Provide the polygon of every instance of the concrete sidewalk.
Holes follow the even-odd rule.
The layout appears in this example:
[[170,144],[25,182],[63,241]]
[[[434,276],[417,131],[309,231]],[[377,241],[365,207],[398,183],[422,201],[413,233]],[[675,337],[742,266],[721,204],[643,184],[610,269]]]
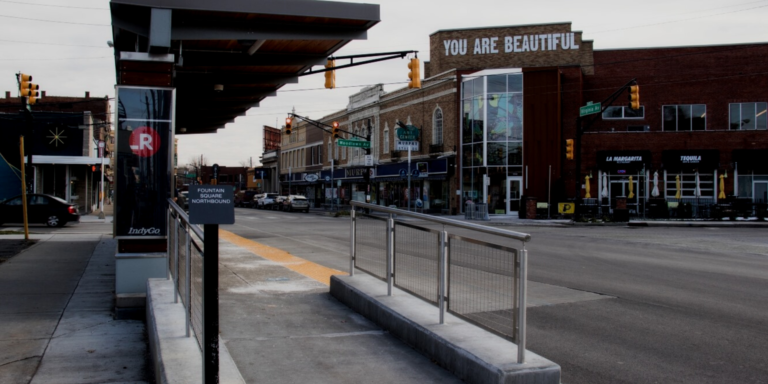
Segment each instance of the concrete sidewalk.
[[[143,322],[132,320],[114,320],[112,312],[115,280],[114,239],[97,234],[55,234],[31,236],[38,242],[0,265],[0,383],[62,384],[75,383],[147,383],[149,377],[146,367],[146,345]],[[5,235],[2,239],[24,239],[19,235]]]

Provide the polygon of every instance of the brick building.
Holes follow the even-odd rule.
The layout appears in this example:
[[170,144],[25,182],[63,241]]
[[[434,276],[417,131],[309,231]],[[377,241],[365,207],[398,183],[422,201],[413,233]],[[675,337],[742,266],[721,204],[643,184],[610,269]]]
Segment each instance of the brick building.
[[[20,168],[19,135],[25,135],[25,155],[32,155],[27,180],[33,193],[41,193],[53,195],[77,205],[81,213],[90,213],[98,208],[100,202],[101,164],[104,163],[105,201],[109,205],[113,166],[111,155],[114,149],[114,138],[111,126],[112,116],[109,97],[92,98],[88,92],[82,97],[47,96],[44,91],[28,116],[20,112],[22,108],[20,97],[11,97],[11,92],[5,92],[5,99],[0,99],[0,127],[2,132],[1,155],[15,168]],[[17,177],[0,181],[6,185],[18,185],[7,190],[10,195],[20,195],[20,184]],[[103,148],[99,148],[100,141],[104,143]],[[0,199],[9,197],[0,194]],[[26,156],[29,165],[30,156]]]
[[[768,187],[767,75],[759,67],[768,54],[768,44],[594,50],[592,41],[582,40],[582,33],[571,29],[570,23],[435,31],[430,37],[430,62],[425,62],[422,89],[405,88],[386,93],[379,84],[352,96],[346,109],[320,119],[327,124],[337,120],[345,131],[372,135],[373,173],[369,185],[363,176],[366,169],[363,150],[336,146],[328,133],[323,138],[324,160],[317,187],[330,189],[330,159],[335,159],[333,180],[341,180],[340,198],[360,200],[370,196],[372,203],[406,207],[412,195],[416,204],[431,212],[460,212],[466,202],[487,203],[491,214],[517,214],[523,196],[553,204],[574,199],[579,194],[589,204],[609,212],[624,198],[631,213],[641,216],[654,198],[676,203],[693,199],[705,205],[736,197],[765,203]],[[418,128],[419,149],[412,152],[411,192],[405,189],[406,154],[398,150],[398,129],[403,126]],[[641,89],[640,109],[628,108],[626,86],[634,79]],[[566,160],[564,142],[569,138],[577,141],[577,161]],[[589,102],[602,103],[600,112],[580,117],[580,108]],[[584,134],[577,135],[577,123]]]

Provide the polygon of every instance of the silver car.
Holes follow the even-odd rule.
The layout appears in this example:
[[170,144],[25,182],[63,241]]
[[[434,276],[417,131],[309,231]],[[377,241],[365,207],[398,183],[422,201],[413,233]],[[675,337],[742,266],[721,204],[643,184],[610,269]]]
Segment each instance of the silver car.
[[309,208],[309,203],[305,196],[297,195],[290,195],[285,199],[283,201],[283,209],[290,212],[296,210],[303,211],[308,214]]

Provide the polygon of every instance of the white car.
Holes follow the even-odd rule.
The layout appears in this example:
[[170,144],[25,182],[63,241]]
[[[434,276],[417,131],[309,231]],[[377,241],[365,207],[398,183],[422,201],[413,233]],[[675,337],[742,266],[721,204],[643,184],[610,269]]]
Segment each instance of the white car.
[[267,193],[259,195],[256,201],[256,205],[258,209],[272,209],[275,203],[275,199],[279,195],[276,193]]

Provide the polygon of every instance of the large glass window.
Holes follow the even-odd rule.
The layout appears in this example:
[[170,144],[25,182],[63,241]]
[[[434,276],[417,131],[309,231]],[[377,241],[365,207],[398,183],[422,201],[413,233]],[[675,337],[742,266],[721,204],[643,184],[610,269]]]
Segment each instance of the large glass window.
[[706,129],[706,104],[694,104],[692,105],[667,105],[663,106],[663,131],[702,131]]
[[[461,121],[462,127],[461,131],[462,145],[460,152],[462,163],[462,181],[463,201],[470,200],[476,203],[488,203],[494,206],[492,213],[510,213],[498,211],[506,209],[506,183],[509,176],[522,174],[523,158],[523,75],[518,72],[503,74],[497,74],[469,79],[462,83]],[[491,181],[485,191],[483,183],[484,178]]]
[[736,103],[730,104],[730,130],[766,130],[768,127],[768,117],[766,112],[768,111],[768,103],[764,102],[759,102],[755,103]]
[[628,106],[611,106],[607,107],[602,116],[604,120],[625,119],[644,119],[644,108],[642,105],[638,110],[633,109]]

